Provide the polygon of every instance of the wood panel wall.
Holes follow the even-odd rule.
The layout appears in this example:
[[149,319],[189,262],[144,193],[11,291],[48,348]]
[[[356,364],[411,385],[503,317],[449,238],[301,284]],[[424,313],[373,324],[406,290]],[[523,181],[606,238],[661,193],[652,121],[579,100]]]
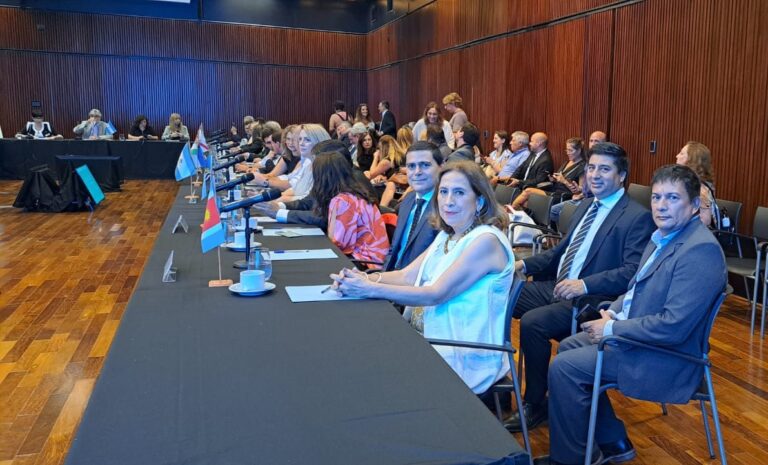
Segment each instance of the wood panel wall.
[[171,112],[179,112],[191,130],[203,122],[209,128],[220,128],[242,120],[243,115],[263,116],[283,122],[327,121],[334,100],[341,99],[352,105],[364,100],[366,91],[365,36],[349,34],[176,20],[28,11],[14,8],[0,8],[0,95],[4,95],[4,104],[0,108],[0,125],[6,134],[12,134],[28,120],[31,100],[41,100],[44,110],[58,131],[71,138],[74,125],[85,117],[90,108],[96,107],[124,133],[136,114],[146,114],[155,128],[161,131]]
[[[587,137],[592,130],[602,129],[627,149],[632,159],[630,182],[648,184],[655,168],[671,162],[687,140],[698,140],[712,148],[718,197],[744,202],[741,230],[749,233],[756,206],[768,204],[768,88],[768,1],[740,0],[736,5],[715,0],[574,1],[462,0],[438,0],[370,34],[367,41],[368,99],[372,102],[388,98],[400,123],[419,119],[428,100],[438,101],[452,90],[462,95],[469,118],[490,136],[483,141],[487,151],[494,129],[547,131],[557,163],[566,160],[562,150],[565,139],[572,136]],[[657,154],[649,154],[649,141],[657,141]]]

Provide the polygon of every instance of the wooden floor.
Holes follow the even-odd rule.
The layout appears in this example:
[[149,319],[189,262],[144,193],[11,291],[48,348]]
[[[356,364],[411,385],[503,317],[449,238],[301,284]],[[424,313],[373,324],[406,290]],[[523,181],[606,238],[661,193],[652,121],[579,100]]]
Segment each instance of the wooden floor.
[[[178,187],[171,181],[128,182],[121,193],[107,193],[107,202],[93,213],[35,214],[0,208],[0,465],[62,464],[122,315]],[[766,343],[749,334],[746,302],[737,297],[729,297],[713,332],[712,353],[716,393],[719,401],[730,464],[768,464],[768,366],[764,352]],[[708,458],[699,411],[694,405],[670,407],[670,415],[662,416],[658,405],[628,400],[620,395],[612,395],[619,415],[625,420],[639,457],[631,463],[653,465],[719,463]],[[532,432],[533,450],[537,456],[547,452],[547,430],[544,426]],[[12,204],[19,182],[0,182],[0,207]]]

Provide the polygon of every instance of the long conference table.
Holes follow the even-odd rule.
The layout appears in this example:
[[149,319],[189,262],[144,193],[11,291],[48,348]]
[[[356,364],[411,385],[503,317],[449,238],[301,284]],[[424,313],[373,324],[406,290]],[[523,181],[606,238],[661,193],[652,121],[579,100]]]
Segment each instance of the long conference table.
[[55,171],[57,155],[100,156],[119,156],[122,160],[122,169],[126,179],[173,179],[175,167],[183,146],[181,142],[162,141],[74,140],[30,140],[0,139],[0,179],[25,179],[31,168],[45,164]]
[[[278,287],[267,295],[249,298],[233,295],[225,288],[208,288],[208,280],[218,278],[217,252],[200,253],[200,227],[204,212],[202,204],[189,205],[183,197],[190,189],[184,185],[170,211],[124,315],[66,461],[68,465],[151,464],[240,464],[528,464],[528,455],[421,336],[412,330],[390,303],[380,300],[291,303],[284,286],[328,284],[328,274],[351,264],[325,236],[292,238],[256,236],[270,250],[334,248],[338,259],[274,261],[272,280]],[[244,255],[221,249],[223,276],[238,281],[238,271],[230,265]],[[163,265],[173,249],[178,282],[161,283]],[[180,214],[189,222],[189,233],[170,234]],[[267,223],[264,228],[281,226]]]

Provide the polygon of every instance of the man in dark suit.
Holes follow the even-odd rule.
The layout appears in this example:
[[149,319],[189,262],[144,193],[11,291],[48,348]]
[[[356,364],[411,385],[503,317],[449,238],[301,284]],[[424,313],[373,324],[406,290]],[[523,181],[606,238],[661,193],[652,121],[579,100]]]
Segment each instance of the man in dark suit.
[[403,268],[409,264],[415,259],[432,243],[437,233],[428,220],[432,213],[432,198],[439,168],[443,161],[439,148],[433,144],[425,141],[418,141],[409,148],[406,154],[406,168],[408,181],[412,191],[404,197],[399,207],[397,225],[392,240],[392,250],[384,266],[384,271],[391,271]]
[[[626,153],[619,145],[603,142],[590,149],[586,173],[587,182],[595,197],[583,202],[575,212],[569,229],[570,233],[554,248],[516,263],[516,268],[541,279],[526,283],[516,306],[515,317],[521,318],[521,349],[525,357],[526,390],[525,395],[525,417],[530,429],[547,418],[547,373],[551,350],[550,339],[562,340],[571,334],[573,300],[585,295],[596,296],[598,300],[612,299],[626,291],[627,285],[637,269],[642,253],[653,229],[653,223],[648,210],[631,200],[624,190],[623,185],[628,174],[628,161]],[[512,431],[519,431],[521,427],[519,414],[514,414],[505,426]]]
[[[727,275],[723,253],[717,241],[698,218],[700,182],[696,174],[685,166],[669,165],[657,169],[652,180],[652,215],[657,228],[643,254],[640,269],[629,283],[627,292],[612,304],[609,310],[601,311],[602,319],[582,324],[584,331],[563,341],[549,372],[550,456],[537,459],[538,464],[576,464],[584,462],[590,405],[597,352],[595,344],[605,336],[616,335],[699,358],[712,305],[725,288]],[[618,383],[619,390],[632,397],[672,403],[687,403],[703,378],[703,367],[642,348],[609,348],[605,350],[601,377],[602,383]],[[599,401],[595,437],[602,460],[617,463],[632,459],[636,456],[623,424],[615,415],[607,395],[603,394]]]
[[535,187],[540,183],[548,181],[548,176],[554,172],[554,166],[552,157],[547,147],[548,143],[548,138],[546,134],[542,132],[537,132],[532,135],[529,143],[530,153],[528,159],[522,163],[513,175],[509,182],[510,185],[518,187],[521,191],[529,187]]
[[379,124],[379,128],[378,135],[389,135],[393,137],[396,137],[397,128],[396,124],[396,120],[394,114],[390,111],[389,106],[390,106],[388,101],[384,100],[379,103],[378,109],[381,114],[382,121]]

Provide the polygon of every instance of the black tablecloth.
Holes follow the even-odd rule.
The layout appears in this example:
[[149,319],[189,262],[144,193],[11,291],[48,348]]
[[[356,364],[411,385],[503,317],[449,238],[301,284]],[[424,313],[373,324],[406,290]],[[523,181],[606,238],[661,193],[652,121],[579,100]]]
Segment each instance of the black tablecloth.
[[67,154],[107,156],[118,156],[122,158],[125,177],[129,179],[174,179],[174,172],[183,144],[179,142],[151,141],[103,141],[59,140],[26,140],[0,139],[0,179],[25,179],[31,168],[43,164],[48,164],[51,169],[55,170],[55,156]]
[[63,181],[66,174],[74,173],[75,169],[83,165],[87,165],[94,178],[104,192],[116,191],[120,191],[120,185],[124,179],[123,173],[122,158],[118,156],[93,156],[71,155],[59,155],[55,157],[56,159],[56,170],[58,178]]
[[[273,262],[273,277],[278,289],[263,297],[245,298],[230,294],[226,288],[207,288],[207,281],[217,276],[216,252],[200,253],[200,228],[203,206],[184,204],[185,186],[168,216],[118,330],[67,459],[69,465],[145,464],[335,464],[498,464],[527,463],[528,456],[423,338],[410,328],[391,304],[381,301],[356,301],[292,304],[284,289],[285,285],[328,284],[328,274],[350,264],[346,259]],[[276,238],[258,236],[260,241],[273,249],[334,248],[326,237]],[[174,249],[178,283],[161,283],[162,267],[170,251]],[[243,255],[221,250],[224,275],[237,281],[237,272],[230,264]],[[181,213],[191,225],[189,235],[169,233]]]

